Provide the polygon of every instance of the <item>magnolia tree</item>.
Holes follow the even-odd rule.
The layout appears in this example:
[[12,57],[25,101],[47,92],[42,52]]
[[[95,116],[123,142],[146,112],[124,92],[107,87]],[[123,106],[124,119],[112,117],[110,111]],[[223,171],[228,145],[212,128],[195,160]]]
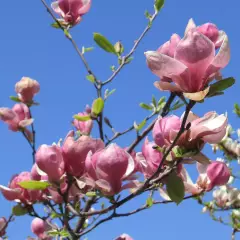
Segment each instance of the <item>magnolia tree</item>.
[[[119,65],[112,68],[112,75],[104,81],[100,81],[91,68],[85,57],[85,53],[92,50],[91,48],[79,48],[71,35],[71,29],[77,27],[91,7],[91,0],[59,0],[49,5],[44,0],[40,0],[54,21],[53,27],[61,30],[77,52],[86,69],[88,79],[96,90],[97,95],[93,103],[74,116],[72,123],[76,130],[68,132],[64,140],[50,145],[43,144],[36,147],[36,132],[32,112],[32,108],[38,105],[34,96],[40,92],[40,84],[29,77],[23,77],[15,86],[16,95],[10,98],[17,103],[11,108],[0,108],[0,120],[8,125],[10,131],[21,133],[31,147],[33,162],[30,172],[24,171],[12,177],[7,186],[1,185],[0,190],[5,199],[16,202],[9,217],[0,218],[0,235],[4,240],[8,237],[7,226],[20,216],[27,215],[32,217],[31,229],[35,237],[30,239],[83,239],[97,227],[113,219],[133,215],[159,204],[175,203],[179,205],[184,200],[191,199],[202,205],[205,212],[214,220],[232,227],[232,239],[240,229],[240,191],[232,185],[237,176],[232,167],[233,160],[240,159],[240,145],[235,138],[225,113],[208,112],[201,116],[196,115],[193,108],[198,104],[208,104],[208,99],[224,94],[224,90],[232,86],[235,81],[233,77],[223,78],[220,70],[227,66],[230,59],[230,53],[227,34],[211,22],[198,26],[190,19],[183,35],[173,34],[168,42],[162,44],[158,49],[145,52],[146,60],[146,71],[150,70],[158,79],[153,85],[161,91],[166,91],[168,98],[163,97],[157,101],[154,97],[150,104],[140,103],[141,108],[148,110],[150,114],[139,124],[135,123],[123,132],[116,131],[104,111],[105,102],[114,91],[105,90],[107,85],[113,81],[121,70],[132,61],[132,56],[151,27],[164,4],[164,0],[156,0],[151,13],[146,12],[147,26],[128,53],[124,54],[124,48],[121,42],[113,44],[99,33],[94,33],[94,40],[101,49],[117,56]],[[121,207],[143,193],[146,197],[146,202],[128,212],[122,212]],[[126,134],[135,131],[137,135],[129,146],[118,146],[115,141]],[[202,151],[206,144],[211,144],[215,153],[218,149],[219,159],[209,159]],[[188,164],[196,166],[199,175],[196,182],[192,181],[187,171]],[[99,128],[99,135],[92,136],[91,131],[94,124]],[[117,240],[132,240],[128,234],[122,234]],[[227,218],[216,216],[217,211],[229,213]],[[173,115],[173,111],[182,107],[182,116]],[[105,132],[106,127],[112,129],[112,136],[107,136]],[[235,113],[240,116],[240,107],[235,104]],[[41,204],[43,210],[36,210],[35,204]],[[141,146],[141,152],[134,151],[137,146]]]

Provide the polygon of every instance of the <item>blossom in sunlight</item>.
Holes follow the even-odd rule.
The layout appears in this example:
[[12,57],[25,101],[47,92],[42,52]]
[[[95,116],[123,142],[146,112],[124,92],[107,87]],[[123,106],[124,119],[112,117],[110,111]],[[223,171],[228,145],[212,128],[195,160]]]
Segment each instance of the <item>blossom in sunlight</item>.
[[31,229],[34,234],[40,239],[45,240],[49,240],[53,239],[53,238],[47,235],[47,231],[51,230],[51,226],[45,221],[41,220],[43,219],[38,218],[34,218],[31,224]]
[[[147,64],[151,71],[161,79],[159,82],[155,82],[155,86],[161,90],[165,90],[189,93],[196,93],[185,95],[194,100],[198,101],[204,98],[208,92],[207,85],[215,78],[219,78],[219,71],[227,65],[230,59],[230,53],[227,35],[224,33],[220,34],[213,24],[208,24],[198,27],[189,24],[184,37],[180,40],[179,36],[175,34],[171,37],[171,40],[164,44],[156,51],[149,51],[145,53],[147,60]],[[221,44],[219,51],[217,53],[215,47],[219,45]]]
[[66,172],[78,177],[83,175],[85,171],[85,162],[87,154],[91,151],[93,153],[104,148],[104,144],[102,140],[100,139],[94,139],[88,136],[81,136],[77,139],[75,139],[73,130],[72,132],[71,130],[67,136],[63,144],[62,149],[65,164]]
[[133,172],[135,168],[134,161],[131,155],[126,152],[126,151],[115,144],[111,144],[105,148],[95,153],[96,154],[89,153],[86,162],[86,169],[88,176],[94,180],[97,188],[101,190],[107,195],[113,195],[130,186],[130,184],[123,185],[123,181],[128,179],[128,178]]

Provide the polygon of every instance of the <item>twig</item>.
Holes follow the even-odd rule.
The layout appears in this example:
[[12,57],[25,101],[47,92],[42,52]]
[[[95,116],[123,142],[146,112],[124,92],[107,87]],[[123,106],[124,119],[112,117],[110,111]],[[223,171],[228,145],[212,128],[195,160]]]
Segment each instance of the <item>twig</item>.
[[[33,139],[32,140],[32,151],[33,149],[32,153],[33,161],[33,165],[35,162],[36,146],[36,132],[34,126],[34,121],[31,125],[32,135]],[[29,109],[30,118],[32,118],[32,114],[30,108]]]
[[150,22],[143,32],[138,39],[139,40],[136,40],[134,45],[130,52],[129,51],[128,55],[122,58],[122,61],[120,65],[109,78],[109,79],[102,83],[103,86],[109,83],[116,77],[123,67],[127,64],[129,59],[133,54],[136,50],[141,41],[149,30],[151,29],[151,25],[150,23],[154,23],[153,22],[156,18],[158,14],[158,12],[155,12],[150,21]]

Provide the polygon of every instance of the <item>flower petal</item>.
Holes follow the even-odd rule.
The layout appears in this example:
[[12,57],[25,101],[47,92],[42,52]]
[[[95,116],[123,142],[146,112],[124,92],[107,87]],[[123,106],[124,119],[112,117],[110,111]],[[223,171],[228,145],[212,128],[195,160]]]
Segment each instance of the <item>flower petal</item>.
[[189,99],[195,101],[200,101],[204,99],[208,93],[210,88],[211,87],[207,87],[205,90],[193,93],[183,93],[184,96]]

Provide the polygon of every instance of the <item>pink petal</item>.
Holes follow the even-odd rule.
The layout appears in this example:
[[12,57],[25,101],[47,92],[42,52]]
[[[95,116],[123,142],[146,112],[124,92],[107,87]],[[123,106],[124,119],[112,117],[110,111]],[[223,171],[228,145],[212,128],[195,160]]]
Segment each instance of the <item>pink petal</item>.
[[190,30],[187,34],[180,42],[177,47],[175,54],[175,59],[181,62],[187,66],[191,75],[191,81],[185,81],[187,88],[186,92],[194,92],[202,90],[203,86],[203,78],[205,74],[206,70],[211,62],[213,61],[215,53],[215,47],[212,41],[205,36],[200,33],[196,30]]
[[82,0],[83,6],[78,10],[78,14],[82,15],[88,12],[91,6],[91,0]]
[[190,81],[190,78],[189,73],[187,68],[183,63],[165,55],[157,52],[151,51],[149,51],[145,53],[147,59],[147,63],[151,71],[156,75],[161,78],[164,77],[170,78],[178,87],[186,91],[187,87],[185,90],[186,83]]
[[181,88],[180,88],[177,86],[168,82],[159,81],[155,81],[157,82],[154,82],[154,86],[158,89],[162,91],[167,91],[176,92],[180,92],[182,91]]
[[193,19],[191,18],[188,22],[188,23],[185,30],[185,35],[191,30],[197,27]]

